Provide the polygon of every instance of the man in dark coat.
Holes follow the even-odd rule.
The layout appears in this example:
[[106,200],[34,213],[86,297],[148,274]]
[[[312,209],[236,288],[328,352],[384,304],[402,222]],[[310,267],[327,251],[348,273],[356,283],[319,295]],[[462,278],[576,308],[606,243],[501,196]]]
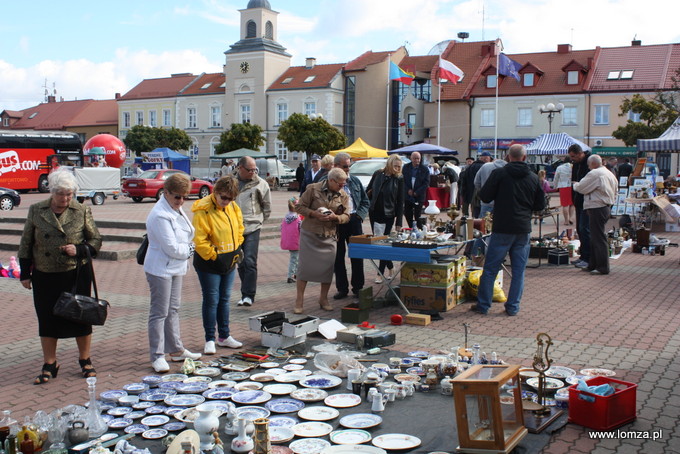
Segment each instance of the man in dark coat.
[[313,154],[311,158],[311,168],[305,172],[304,178],[302,184],[300,188],[300,196],[305,192],[307,185],[319,182],[323,176],[327,174],[327,169],[322,168],[320,164],[321,158],[318,154]]
[[427,166],[423,165],[421,161],[421,154],[414,151],[411,155],[411,162],[407,164],[403,167],[404,187],[406,192],[405,201],[404,214],[408,227],[412,226],[414,221],[416,222],[418,229],[422,229],[423,225],[421,219],[421,211],[426,198],[427,189],[429,186],[430,174]]
[[[481,207],[480,202],[475,200],[475,188],[474,181],[477,173],[483,165],[491,160],[491,155],[488,151],[484,151],[478,155],[478,159],[465,169],[465,174],[462,188],[462,192],[464,203],[464,209],[469,206],[473,218],[478,218],[480,213]],[[463,213],[465,214],[468,212],[464,210]]]
[[[572,190],[572,197],[575,208],[577,224],[577,231],[580,243],[579,252],[581,253],[579,258],[571,262],[575,266],[579,268],[586,268],[589,266],[590,254],[590,230],[588,213],[583,209],[584,199],[584,195]],[[573,163],[572,172],[572,182],[580,182],[583,178],[590,170],[587,161],[591,154],[590,152],[584,152],[578,144],[574,144],[569,147],[568,152],[569,156]]]
[[621,177],[629,177],[633,171],[633,167],[630,163],[630,159],[629,158],[625,158],[623,163],[619,165],[618,170],[618,176]]
[[304,166],[302,162],[300,162],[298,167],[296,169],[295,178],[298,184],[298,189],[302,187],[302,184],[304,180],[305,171]]

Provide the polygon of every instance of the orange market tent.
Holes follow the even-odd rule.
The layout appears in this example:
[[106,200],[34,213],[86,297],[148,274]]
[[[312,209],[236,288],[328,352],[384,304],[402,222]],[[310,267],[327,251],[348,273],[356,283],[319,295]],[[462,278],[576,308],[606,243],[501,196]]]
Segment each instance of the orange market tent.
[[369,145],[362,139],[358,138],[352,145],[344,149],[330,151],[329,154],[334,156],[338,153],[343,152],[349,154],[352,159],[379,158],[384,158],[388,157],[387,150],[376,148]]

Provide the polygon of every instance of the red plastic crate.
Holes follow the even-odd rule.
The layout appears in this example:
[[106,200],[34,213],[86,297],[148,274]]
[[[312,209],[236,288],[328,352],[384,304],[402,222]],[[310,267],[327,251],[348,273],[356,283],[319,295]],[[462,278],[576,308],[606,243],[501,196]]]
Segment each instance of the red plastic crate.
[[[616,389],[613,395],[601,396],[586,392],[577,390],[577,385],[569,386],[569,421],[596,430],[605,431],[613,429],[636,419],[636,393],[637,385],[608,377],[598,376],[587,380],[586,383],[590,386],[596,386],[604,384],[609,384]],[[595,399],[592,403],[581,399],[579,395],[590,396]]]

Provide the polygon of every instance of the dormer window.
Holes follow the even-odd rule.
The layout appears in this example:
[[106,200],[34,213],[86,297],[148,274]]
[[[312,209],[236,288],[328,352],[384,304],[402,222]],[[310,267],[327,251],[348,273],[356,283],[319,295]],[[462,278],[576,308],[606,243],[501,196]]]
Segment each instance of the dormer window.
[[522,76],[523,86],[527,87],[531,87],[535,85],[535,74],[533,73],[524,73]]
[[496,88],[497,84],[497,75],[493,74],[494,75],[487,75],[486,78],[486,88]]
[[577,71],[568,71],[567,74],[567,84],[570,85],[577,85],[579,82],[579,72]]

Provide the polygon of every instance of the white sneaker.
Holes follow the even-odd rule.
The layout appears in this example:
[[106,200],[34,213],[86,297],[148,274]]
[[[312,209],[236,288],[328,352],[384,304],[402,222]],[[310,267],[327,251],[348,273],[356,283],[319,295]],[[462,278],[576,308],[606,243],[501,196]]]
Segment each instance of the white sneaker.
[[189,351],[185,348],[184,350],[180,355],[174,356],[171,355],[170,358],[173,361],[183,361],[188,358],[193,360],[197,360],[201,358],[201,354],[199,353],[193,353]]
[[205,343],[204,350],[204,354],[211,355],[215,354],[216,352],[215,342],[213,341],[209,341]]
[[244,304],[244,298],[242,298],[242,299],[238,301],[237,306],[243,306]]
[[169,365],[164,357],[160,357],[152,362],[152,366],[155,372],[160,373],[164,373],[169,371],[170,369]]
[[383,281],[381,277],[377,277],[374,281],[374,283],[379,284],[383,282]]
[[249,297],[244,297],[241,302],[243,306],[252,306],[253,302],[251,298]]
[[239,348],[243,345],[242,343],[237,341],[231,336],[227,337],[229,338],[223,339],[218,339],[217,344],[218,346],[232,348]]

